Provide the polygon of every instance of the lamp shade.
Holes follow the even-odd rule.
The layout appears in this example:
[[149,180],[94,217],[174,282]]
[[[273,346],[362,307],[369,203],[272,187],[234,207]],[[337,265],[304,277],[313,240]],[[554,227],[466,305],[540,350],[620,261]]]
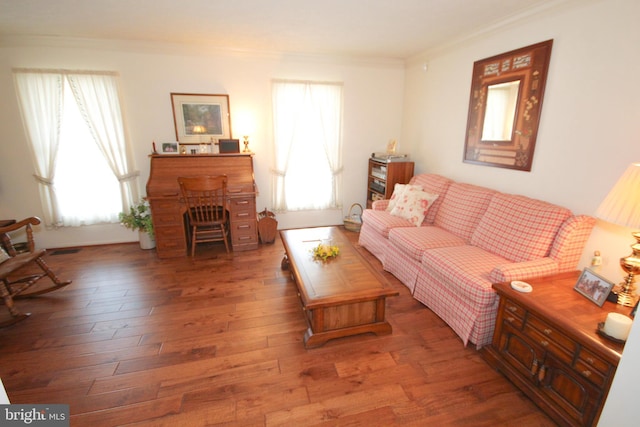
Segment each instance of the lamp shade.
[[630,165],[597,209],[596,216],[603,220],[623,226],[636,229],[640,227],[640,163],[635,163]]

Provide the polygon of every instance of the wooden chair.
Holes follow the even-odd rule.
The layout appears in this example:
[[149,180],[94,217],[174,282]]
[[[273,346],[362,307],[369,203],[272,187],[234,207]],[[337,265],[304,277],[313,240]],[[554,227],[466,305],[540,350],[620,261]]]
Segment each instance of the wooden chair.
[[229,254],[227,203],[227,175],[213,176],[178,177],[178,181],[184,202],[187,206],[191,240],[191,257],[195,255],[196,244],[206,242],[223,241],[227,252]]
[[[41,220],[35,216],[18,221],[3,221],[0,225],[0,246],[2,250],[0,254],[0,294],[12,318],[4,322],[0,322],[0,327],[8,326],[26,318],[30,315],[22,313],[14,306],[14,299],[31,297],[53,291],[69,285],[71,281],[61,281],[47,265],[42,257],[46,253],[45,249],[36,250],[33,235],[32,226],[40,224]],[[27,241],[26,252],[17,251],[9,233],[17,231],[26,232]],[[44,277],[48,277],[52,283],[47,285],[32,289],[37,282]],[[39,267],[39,272],[25,276],[23,270],[30,266],[35,266]]]

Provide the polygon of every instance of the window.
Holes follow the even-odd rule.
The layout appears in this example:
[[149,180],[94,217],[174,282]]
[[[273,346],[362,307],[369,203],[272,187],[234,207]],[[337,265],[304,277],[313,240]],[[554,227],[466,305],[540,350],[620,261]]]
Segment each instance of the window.
[[129,173],[131,163],[127,151],[117,90],[116,76],[109,73],[89,73],[57,71],[15,70],[15,77],[22,114],[29,142],[31,146],[36,179],[38,179],[46,226],[76,226],[103,223],[118,223],[118,212],[125,210],[137,199],[137,191],[134,184],[137,173]]
[[273,81],[274,144],[275,158],[273,197],[273,206],[276,211],[316,210],[337,208],[341,207],[341,182],[340,178],[342,170],[341,158],[342,152],[341,142],[342,112],[342,84],[288,81]]

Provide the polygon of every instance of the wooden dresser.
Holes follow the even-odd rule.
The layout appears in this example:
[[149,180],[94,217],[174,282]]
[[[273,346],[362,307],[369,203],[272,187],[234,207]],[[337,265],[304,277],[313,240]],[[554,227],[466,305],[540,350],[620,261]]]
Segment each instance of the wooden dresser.
[[178,176],[217,175],[227,174],[228,180],[229,210],[229,221],[232,249],[238,251],[257,249],[258,245],[256,202],[257,189],[254,178],[252,154],[230,154],[166,155],[150,155],[151,165],[149,178],[146,188],[147,195],[151,208],[156,241],[156,248],[159,258],[166,258],[187,256],[187,239],[185,231],[185,218],[186,208],[180,199],[180,192],[177,180]]
[[597,332],[597,325],[605,320],[608,312],[617,312],[628,315],[631,309],[607,301],[601,308],[573,289],[581,272],[572,272],[543,278],[528,280],[534,290],[530,293],[521,293],[512,289],[509,283],[493,284],[494,288],[501,297],[492,345],[484,347],[481,351],[486,361],[505,375],[555,421],[560,425],[575,426],[587,426],[596,425],[623,350],[623,345],[600,336]]

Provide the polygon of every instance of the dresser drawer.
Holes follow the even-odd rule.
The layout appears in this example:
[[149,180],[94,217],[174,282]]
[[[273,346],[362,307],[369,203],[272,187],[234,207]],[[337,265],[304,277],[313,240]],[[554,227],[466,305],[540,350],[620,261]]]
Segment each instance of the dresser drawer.
[[516,303],[511,300],[507,299],[504,304],[503,313],[503,321],[509,323],[513,327],[521,330],[523,325],[526,312],[526,310]]
[[576,343],[555,327],[539,318],[534,315],[530,314],[527,319],[524,331],[528,336],[545,349],[552,352],[566,363],[571,364],[577,349]]
[[612,374],[614,369],[609,363],[597,356],[586,348],[582,348],[579,353],[575,364],[575,368],[578,373],[601,387],[605,385]]

